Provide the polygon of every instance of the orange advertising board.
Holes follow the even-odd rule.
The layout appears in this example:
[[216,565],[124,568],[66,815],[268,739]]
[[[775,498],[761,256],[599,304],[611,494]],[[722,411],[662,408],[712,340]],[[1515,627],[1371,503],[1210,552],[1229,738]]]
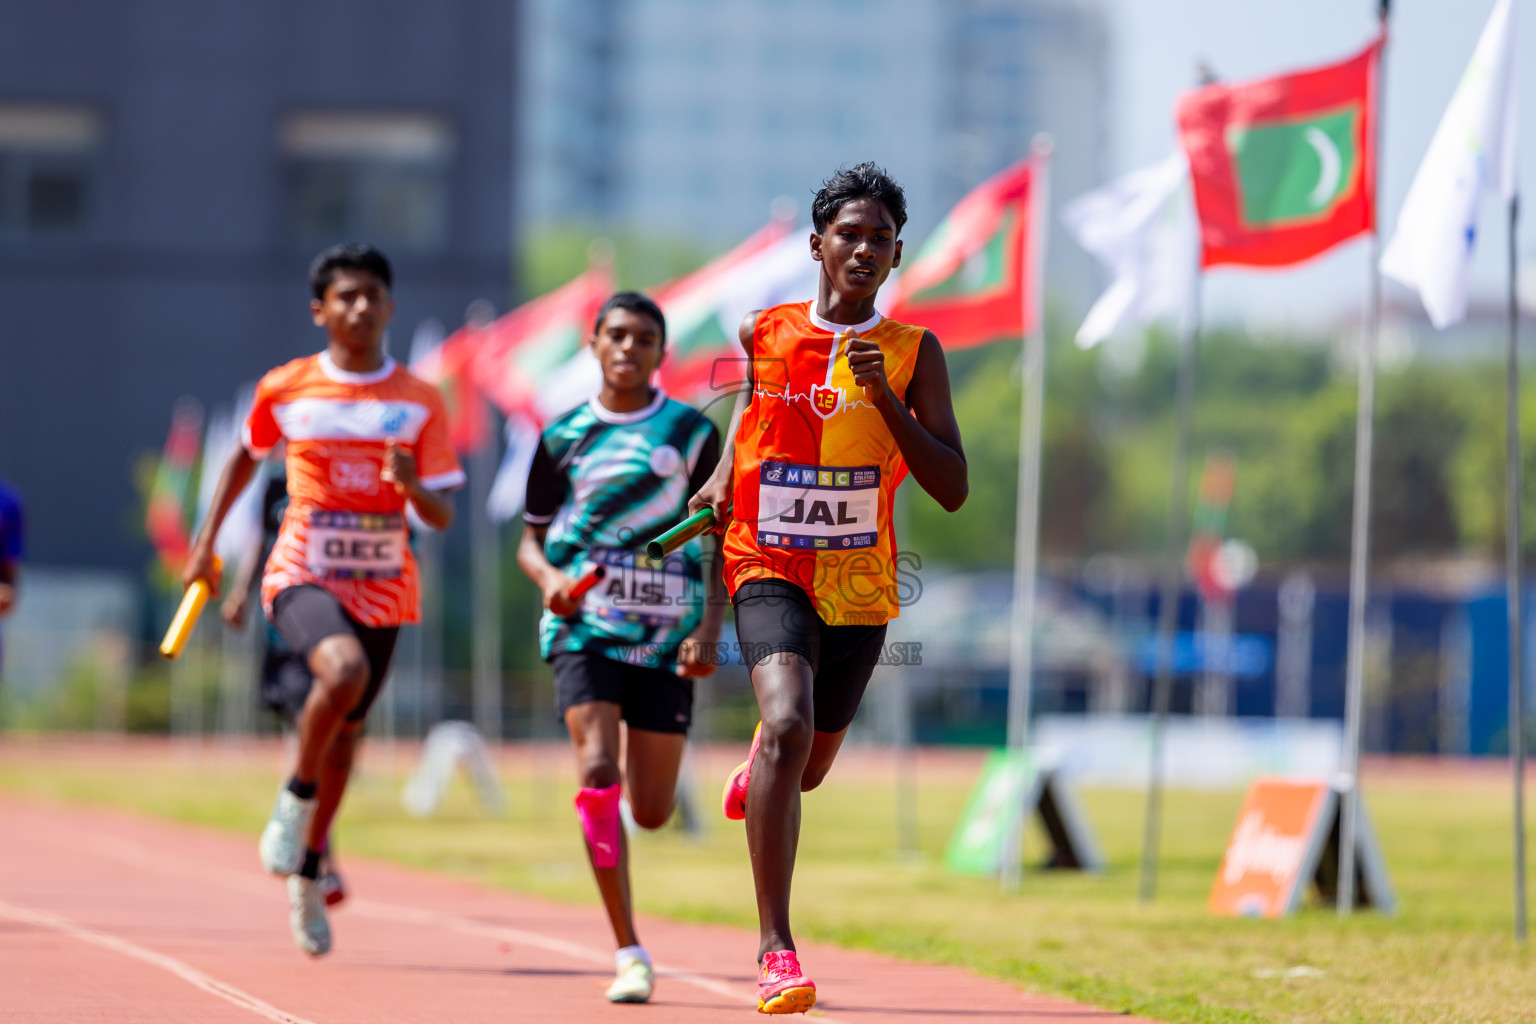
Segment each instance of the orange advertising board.
[[1245,799],[1209,899],[1208,910],[1220,915],[1277,918],[1296,908],[1332,821],[1335,796],[1328,782],[1260,778],[1253,783]]

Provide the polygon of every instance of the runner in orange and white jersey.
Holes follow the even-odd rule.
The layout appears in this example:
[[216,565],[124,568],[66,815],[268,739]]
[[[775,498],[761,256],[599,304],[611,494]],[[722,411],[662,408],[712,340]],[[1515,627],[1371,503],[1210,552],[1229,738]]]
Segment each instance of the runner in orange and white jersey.
[[439,390],[417,378],[387,355],[378,371],[359,373],[339,370],[328,351],[295,360],[267,374],[258,385],[244,434],[245,449],[255,458],[264,458],[279,441],[286,441],[290,504],[262,579],[262,601],[270,617],[276,595],[290,587],[313,583],[329,591],[347,612],[364,625],[380,627],[419,621],[418,569],[406,540],[404,517],[406,498],[381,478],[390,443],[414,453],[421,485],[431,491],[460,487],[466,479],[449,442],[446,412]]
[[734,604],[737,633],[762,716],[748,759],[728,779],[723,800],[727,817],[745,819],[760,921],[758,1010],[765,1013],[804,1013],[816,1002],[816,988],[800,967],[789,927],[789,898],[800,820],[800,792],[819,786],[832,764],[883,648],[887,621],[900,610],[891,508],[893,492],[906,472],[949,512],[959,508],[968,494],[968,471],[952,406],[945,357],[933,332],[885,319],[875,308],[876,294],[901,255],[900,229],[907,219],[903,191],[883,170],[869,163],[841,170],[825,183],[813,202],[809,257],[822,265],[816,300],[752,312],[738,334],[748,357],[750,389],[739,396],[729,432],[734,440],[710,481],[690,501],[689,512],[709,505],[724,536],[725,580]]
[[332,946],[323,893],[317,879],[325,839],[345,789],[366,716],[385,679],[400,624],[419,620],[417,569],[406,540],[406,504],[431,528],[447,529],[455,511],[446,493],[465,479],[449,444],[445,409],[436,389],[412,376],[384,353],[383,334],[393,313],[392,270],[381,252],[365,245],[341,245],[321,253],[310,270],[312,319],[329,335],[325,352],[289,363],[267,374],[259,384],[241,445],[224,468],[208,516],[189,556],[183,581],[209,580],[216,592],[220,581],[212,553],[217,532],[235,499],[250,481],[258,461],[285,440],[290,503],[263,577],[263,607],[289,647],[305,659],[315,680],[298,720],[298,754],[292,776],[280,790],[258,848],[264,868],[287,879],[292,938],[307,955],[321,956]]

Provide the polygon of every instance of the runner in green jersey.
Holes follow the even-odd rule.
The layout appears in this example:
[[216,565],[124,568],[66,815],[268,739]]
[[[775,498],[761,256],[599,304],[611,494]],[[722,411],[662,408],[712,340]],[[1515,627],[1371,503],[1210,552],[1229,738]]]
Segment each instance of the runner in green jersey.
[[[621,793],[627,795],[635,822],[643,828],[660,828],[671,815],[693,700],[693,678],[710,673],[718,661],[724,599],[716,537],[694,542],[657,565],[644,558],[644,542],[684,517],[689,497],[711,476],[720,455],[719,433],[705,415],[668,397],[649,383],[665,352],[665,321],[656,303],[636,292],[611,297],[598,314],[590,344],[604,370],[601,393],[545,428],[529,474],[519,565],[542,590],[541,652],[554,669],[558,705],[573,741],[581,787],[575,802],[593,869],[617,941],[616,978],[606,994],[611,1002],[647,1002],[655,974],[634,930],[626,849],[620,817]],[[596,565],[607,570],[604,579],[578,600],[570,595],[574,581]],[[621,721],[627,731],[623,771],[619,769]]]

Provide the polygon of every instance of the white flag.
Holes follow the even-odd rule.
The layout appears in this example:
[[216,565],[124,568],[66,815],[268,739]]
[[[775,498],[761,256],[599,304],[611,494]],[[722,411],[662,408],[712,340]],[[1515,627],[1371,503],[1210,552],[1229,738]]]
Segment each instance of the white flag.
[[503,459],[487,498],[487,510],[494,522],[504,525],[522,511],[526,496],[526,484],[535,453],[542,436],[538,424],[525,416],[515,413],[508,417],[505,427],[506,447]]
[[[738,329],[747,312],[789,302],[805,301],[816,297],[822,266],[811,258],[808,238],[812,228],[808,226],[790,231],[783,239],[740,265],[717,284],[714,302],[719,325],[729,338],[735,338]],[[883,307],[899,293],[900,268],[894,268],[881,288],[876,301]]]
[[407,362],[414,373],[425,373],[431,378],[435,378],[436,368],[427,366],[440,356],[442,342],[446,339],[446,332],[442,324],[435,319],[428,318],[419,323],[414,333]]
[[1086,315],[1076,337],[1079,347],[1091,348],[1120,330],[1167,315],[1178,317],[1183,327],[1191,313],[1199,250],[1191,206],[1187,159],[1181,151],[1150,167],[1144,168],[1068,203],[1062,213],[1062,221],[1078,243],[1113,273],[1115,279]]
[[1515,123],[1514,24],[1512,0],[1497,0],[1471,61],[1437,129],[1399,215],[1396,231],[1381,259],[1381,272],[1417,291],[1433,324],[1441,329],[1461,321],[1466,313],[1468,275],[1475,234],[1479,199],[1484,188],[1498,188],[1506,199],[1515,194]]

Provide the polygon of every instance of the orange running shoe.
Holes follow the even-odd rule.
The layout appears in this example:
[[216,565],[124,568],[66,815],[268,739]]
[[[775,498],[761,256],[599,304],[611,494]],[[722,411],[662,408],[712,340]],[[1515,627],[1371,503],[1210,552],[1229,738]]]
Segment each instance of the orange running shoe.
[[761,722],[758,722],[747,760],[737,767],[728,778],[722,795],[723,811],[725,817],[731,820],[744,820],[746,811],[746,800],[751,768],[760,744]]
[[765,953],[761,966],[758,990],[758,1012],[768,1014],[805,1013],[816,1004],[816,990],[814,982],[804,976],[795,951],[786,950]]

